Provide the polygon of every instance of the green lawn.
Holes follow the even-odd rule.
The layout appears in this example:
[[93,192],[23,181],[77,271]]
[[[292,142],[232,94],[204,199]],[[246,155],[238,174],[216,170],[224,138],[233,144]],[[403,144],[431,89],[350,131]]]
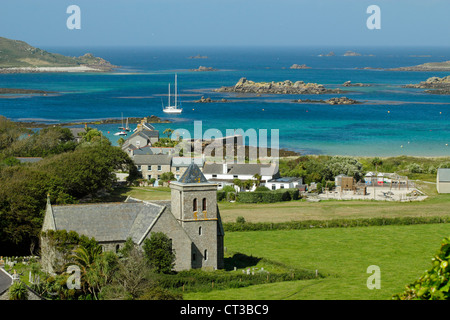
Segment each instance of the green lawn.
[[[236,289],[218,290],[207,293],[186,293],[184,299],[219,299],[242,300],[267,299],[271,300],[294,299],[319,300],[334,299],[360,299],[377,300],[390,299],[393,294],[401,292],[406,285],[412,282],[431,266],[431,258],[438,249],[443,238],[450,235],[450,224],[434,224],[429,225],[395,226],[326,229],[255,232],[228,232],[225,237],[225,244],[227,250],[270,259],[292,266],[314,270],[318,269],[322,273],[329,274],[325,279],[282,282]],[[369,290],[365,284],[369,275],[366,269],[371,265],[378,265],[381,271],[381,289]]]

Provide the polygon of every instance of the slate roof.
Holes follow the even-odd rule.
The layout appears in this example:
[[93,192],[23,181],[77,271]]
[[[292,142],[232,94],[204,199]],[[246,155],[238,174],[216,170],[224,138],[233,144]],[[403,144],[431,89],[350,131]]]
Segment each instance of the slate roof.
[[204,159],[200,157],[193,157],[195,158],[187,157],[173,157],[172,160],[172,166],[181,167],[187,167],[193,162],[199,166],[199,167],[203,167],[204,163]]
[[133,156],[134,163],[137,165],[170,165],[171,163],[171,158],[173,158],[169,155],[163,154],[142,155],[141,155],[137,154]]
[[199,168],[195,163],[191,163],[184,173],[178,181],[178,182],[183,183],[208,183],[208,181],[203,174]]
[[132,151],[134,155],[144,155],[163,154],[171,154],[175,152],[175,148],[167,147],[152,147],[148,145],[149,146],[142,147],[140,148],[136,147],[136,149]]
[[[251,164],[245,163],[247,164],[227,164],[227,174],[232,175],[253,175],[257,174],[264,175],[275,175],[277,172],[277,166],[270,164]],[[206,174],[223,174],[223,164],[217,163],[213,163],[211,164],[205,164],[203,171]]]
[[141,201],[128,201],[123,203],[109,203],[78,205],[58,206],[52,206],[56,230],[61,230],[74,231],[78,233],[93,237],[99,242],[116,241],[126,241],[130,236],[134,242],[138,243],[165,207],[157,204]]
[[439,182],[450,182],[450,168],[439,168],[437,172]]
[[0,295],[7,291],[11,285],[12,281],[12,277],[9,275],[7,273],[4,269],[0,268]]

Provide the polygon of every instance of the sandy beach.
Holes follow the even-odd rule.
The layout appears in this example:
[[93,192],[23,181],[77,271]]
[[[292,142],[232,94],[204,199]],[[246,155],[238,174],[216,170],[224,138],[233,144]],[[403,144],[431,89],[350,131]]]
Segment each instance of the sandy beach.
[[85,66],[75,66],[73,67],[28,67],[6,68],[0,68],[0,73],[45,73],[52,72],[50,73],[57,72],[97,72],[102,71],[98,69]]

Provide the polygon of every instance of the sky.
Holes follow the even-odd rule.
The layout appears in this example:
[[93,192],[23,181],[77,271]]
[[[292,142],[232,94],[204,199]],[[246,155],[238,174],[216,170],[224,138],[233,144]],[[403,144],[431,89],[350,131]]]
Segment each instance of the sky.
[[[1,0],[0,19],[0,36],[25,41],[34,46],[46,47],[66,46],[269,46],[450,46],[450,0],[242,0],[13,0]],[[73,4],[80,8],[80,29],[69,29],[66,24],[71,15],[65,11]],[[369,29],[366,24],[371,15],[366,9],[373,4],[380,8],[380,29]]]

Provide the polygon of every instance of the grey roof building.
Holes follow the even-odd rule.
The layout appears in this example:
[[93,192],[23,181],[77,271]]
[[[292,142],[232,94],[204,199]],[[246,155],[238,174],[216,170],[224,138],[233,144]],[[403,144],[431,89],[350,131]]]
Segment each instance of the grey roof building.
[[[207,182],[197,165],[191,164],[179,181],[171,183],[171,200],[149,202],[131,198],[122,203],[111,203],[53,206],[48,201],[42,231],[55,230],[75,231],[79,234],[94,238],[103,246],[105,250],[118,251],[129,237],[137,246],[142,246],[145,240],[154,232],[163,232],[172,240],[172,244],[176,254],[175,270],[182,270],[207,267],[214,268],[223,268],[223,239],[224,235],[216,198],[217,185]],[[54,272],[58,269],[54,259],[55,255],[53,248],[46,241],[44,236],[41,240],[41,259],[44,270],[48,272]]]
[[437,172],[437,182],[436,180],[437,189],[438,193],[450,193],[450,168],[439,168]]

